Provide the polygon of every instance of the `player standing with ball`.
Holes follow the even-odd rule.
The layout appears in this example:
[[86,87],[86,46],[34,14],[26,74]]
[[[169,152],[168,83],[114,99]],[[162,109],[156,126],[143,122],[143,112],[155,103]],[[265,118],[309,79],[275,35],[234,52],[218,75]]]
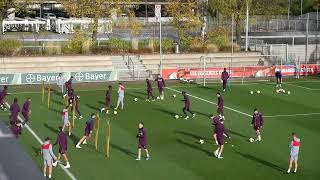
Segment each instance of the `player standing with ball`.
[[263,117],[261,113],[259,112],[257,108],[254,109],[254,113],[253,115],[251,124],[256,132],[257,138],[255,141],[259,141],[260,143],[261,139],[261,131],[263,124]]

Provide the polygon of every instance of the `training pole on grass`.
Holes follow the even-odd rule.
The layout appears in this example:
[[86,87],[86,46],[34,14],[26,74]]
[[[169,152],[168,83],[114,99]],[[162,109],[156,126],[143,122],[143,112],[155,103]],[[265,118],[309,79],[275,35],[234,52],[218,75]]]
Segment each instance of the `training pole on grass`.
[[65,97],[65,105],[66,107],[69,106],[68,98],[69,98],[67,94]]
[[97,116],[95,120],[95,124],[94,122],[95,126],[95,148],[97,151],[98,147],[98,141],[99,133],[100,119],[99,114],[97,114]]
[[75,100],[73,100],[72,105],[72,125],[73,129],[75,125],[75,107],[76,109],[75,104]]
[[44,81],[42,81],[42,103],[44,103],[45,89],[44,85]]
[[50,108],[50,104],[51,94],[51,87],[49,84],[48,89],[48,93],[47,104],[48,108]]
[[106,158],[109,158],[110,156],[109,152],[110,148],[110,131],[111,127],[109,119],[107,122],[106,133]]

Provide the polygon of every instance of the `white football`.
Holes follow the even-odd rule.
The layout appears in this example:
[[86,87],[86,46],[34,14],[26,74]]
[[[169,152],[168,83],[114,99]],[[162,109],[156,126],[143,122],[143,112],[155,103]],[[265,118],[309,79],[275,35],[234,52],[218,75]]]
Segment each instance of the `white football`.
[[174,98],[177,96],[174,94],[173,97]]
[[254,140],[255,139],[251,138],[250,137],[249,142],[254,142]]
[[200,144],[204,144],[204,140],[202,139],[200,139],[199,142]]
[[287,94],[290,95],[292,93],[289,91],[287,91]]
[[115,116],[117,113],[117,111],[114,111]]
[[253,94],[253,91],[250,91],[250,94]]
[[257,93],[258,94],[262,93],[258,90]]
[[175,119],[178,119],[179,117],[179,115],[175,115]]
[[138,101],[138,98],[134,98],[134,101]]

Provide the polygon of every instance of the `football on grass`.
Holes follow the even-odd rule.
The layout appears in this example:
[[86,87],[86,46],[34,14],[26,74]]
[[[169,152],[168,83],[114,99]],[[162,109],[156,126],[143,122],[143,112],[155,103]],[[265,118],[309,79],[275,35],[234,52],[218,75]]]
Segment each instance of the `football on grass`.
[[251,96],[253,93],[253,91],[250,91]]
[[199,142],[200,144],[204,144],[204,140],[202,139],[200,139]]
[[117,111],[114,111],[115,116],[117,113]]
[[134,101],[138,101],[138,98],[134,98]]
[[174,98],[177,96],[175,94],[171,96]]
[[255,139],[251,138],[250,137],[249,142],[254,142],[254,140]]
[[175,119],[178,119],[179,117],[179,115],[175,115]]

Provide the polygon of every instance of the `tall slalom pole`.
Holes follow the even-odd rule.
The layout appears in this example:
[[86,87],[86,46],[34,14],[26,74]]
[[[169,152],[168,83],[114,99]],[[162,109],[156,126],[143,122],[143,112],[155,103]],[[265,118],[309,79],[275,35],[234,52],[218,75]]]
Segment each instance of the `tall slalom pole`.
[[246,30],[245,34],[246,32],[245,37],[245,51],[248,51],[248,35],[249,21],[249,5],[248,0],[246,0]]

